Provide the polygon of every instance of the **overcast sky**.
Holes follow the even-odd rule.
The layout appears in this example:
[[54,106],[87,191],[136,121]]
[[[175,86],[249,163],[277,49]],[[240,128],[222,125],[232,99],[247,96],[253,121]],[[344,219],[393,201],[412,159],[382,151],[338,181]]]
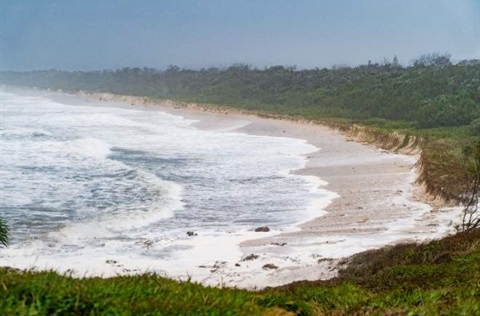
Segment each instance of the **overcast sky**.
[[300,68],[329,67],[336,64],[357,65],[371,60],[375,62],[397,55],[401,63],[405,64],[425,53],[451,53],[454,60],[480,58],[480,0],[246,0],[0,0],[0,69],[5,70],[37,70],[41,69],[86,70],[114,69],[124,67],[151,67],[163,69],[170,64],[188,68],[197,68],[217,66],[223,67],[236,63],[244,63],[259,67],[277,65],[296,66]]

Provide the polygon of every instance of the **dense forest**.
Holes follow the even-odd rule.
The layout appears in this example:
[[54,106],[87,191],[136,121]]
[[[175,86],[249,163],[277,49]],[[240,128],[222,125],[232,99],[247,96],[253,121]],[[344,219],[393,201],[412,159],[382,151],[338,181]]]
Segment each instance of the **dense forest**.
[[480,135],[480,60],[466,60],[453,64],[448,55],[431,54],[420,57],[407,67],[401,66],[396,59],[379,63],[370,63],[354,67],[339,66],[327,69],[298,70],[294,67],[275,66],[263,69],[254,68],[244,64],[238,64],[223,69],[215,68],[192,70],[171,66],[162,71],[149,68],[125,68],[114,71],[69,72],[56,70],[23,72],[1,72],[1,83],[5,84],[76,91],[80,90],[142,96],[158,99],[170,99],[181,101],[208,103],[294,115],[300,115],[310,118],[336,117],[356,120],[375,119],[399,120],[414,128],[428,128],[454,126],[467,126],[472,135]]

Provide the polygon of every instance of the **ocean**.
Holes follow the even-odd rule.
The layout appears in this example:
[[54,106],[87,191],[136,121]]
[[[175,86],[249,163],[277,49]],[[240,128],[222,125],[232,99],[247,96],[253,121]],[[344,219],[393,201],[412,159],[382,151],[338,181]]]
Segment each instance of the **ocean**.
[[22,268],[49,269],[89,276],[97,275],[106,276],[127,273],[153,272],[174,275],[180,271],[187,273],[196,267],[221,260],[238,260],[243,255],[237,247],[240,241],[259,235],[252,231],[259,226],[269,226],[271,234],[295,230],[297,225],[322,214],[318,205],[327,205],[332,195],[318,188],[321,180],[315,177],[295,175],[291,172],[306,165],[306,154],[319,150],[302,139],[249,135],[230,129],[207,130],[197,128],[193,120],[147,108],[120,106],[108,106],[99,101],[68,97],[49,92],[9,91],[2,89],[0,93],[0,217],[6,220],[11,230],[11,246],[0,250],[0,265]]

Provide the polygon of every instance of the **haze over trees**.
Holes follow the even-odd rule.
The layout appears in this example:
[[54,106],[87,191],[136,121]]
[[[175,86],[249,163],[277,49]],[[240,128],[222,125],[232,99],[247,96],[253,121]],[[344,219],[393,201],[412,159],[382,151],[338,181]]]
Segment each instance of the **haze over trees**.
[[354,119],[369,119],[374,118],[409,121],[415,128],[426,128],[470,125],[471,134],[480,135],[480,60],[465,60],[452,65],[449,55],[429,54],[420,57],[407,67],[400,66],[396,57],[378,64],[370,62],[356,67],[338,66],[328,69],[298,70],[294,67],[276,66],[263,69],[253,68],[245,64],[236,64],[224,69],[214,68],[196,70],[182,69],[173,65],[162,71],[150,68],[125,68],[113,71],[71,72],[59,71],[1,72],[1,83],[76,91],[80,90],[142,96],[158,99],[170,99],[182,101],[210,103],[294,115],[300,115],[310,118],[334,117]]

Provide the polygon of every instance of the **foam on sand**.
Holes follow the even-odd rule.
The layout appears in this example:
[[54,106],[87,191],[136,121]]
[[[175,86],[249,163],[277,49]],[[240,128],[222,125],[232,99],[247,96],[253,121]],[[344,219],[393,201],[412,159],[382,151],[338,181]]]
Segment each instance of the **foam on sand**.
[[[1,95],[14,115],[2,117],[2,126],[7,130],[27,128],[45,132],[46,137],[35,137],[29,132],[20,137],[3,137],[2,148],[7,159],[0,170],[5,179],[1,192],[15,198],[3,199],[1,207],[10,210],[6,217],[19,229],[9,249],[1,249],[0,264],[21,268],[53,269],[79,276],[113,276],[119,274],[154,272],[174,278],[189,279],[211,285],[259,288],[300,280],[334,277],[339,259],[361,251],[401,241],[419,241],[440,236],[450,231],[459,214],[457,209],[434,210],[427,204],[413,199],[416,157],[393,154],[362,144],[346,141],[344,136],[327,128],[286,121],[263,119],[251,116],[213,114],[169,107],[158,111],[122,104],[79,99],[60,95],[22,97],[14,94]],[[254,227],[270,226],[270,232],[254,232]],[[36,117],[35,126],[31,126],[31,117]],[[34,100],[36,108],[28,107]]]

